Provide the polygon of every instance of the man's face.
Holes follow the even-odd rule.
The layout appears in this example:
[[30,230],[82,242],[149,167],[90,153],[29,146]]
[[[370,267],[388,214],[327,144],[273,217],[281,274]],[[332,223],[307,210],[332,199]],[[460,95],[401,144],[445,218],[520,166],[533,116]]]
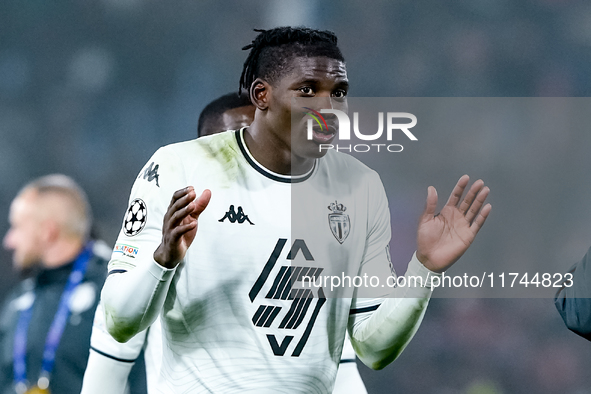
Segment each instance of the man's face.
[[42,227],[36,204],[37,200],[36,193],[30,190],[24,192],[16,198],[11,204],[9,216],[10,228],[6,234],[3,241],[4,248],[13,252],[13,265],[15,269],[20,270],[31,268],[40,262],[42,254]]
[[[341,61],[325,57],[295,57],[291,63],[291,70],[274,83],[272,87],[268,110],[268,117],[273,131],[291,150],[293,158],[318,158],[326,154],[326,150],[320,151],[320,144],[330,144],[335,137],[338,127],[336,119],[330,116],[325,116],[329,129],[320,130],[314,125],[313,140],[308,140],[306,126],[308,117],[304,115],[309,111],[303,108],[292,117],[292,98],[316,98],[312,101],[315,111],[322,109],[339,109],[345,112],[347,107],[346,97],[348,90],[348,82],[345,63]],[[292,120],[294,127],[292,131]]]
[[238,130],[242,128],[251,124],[254,118],[255,109],[255,105],[249,105],[247,106],[239,107],[227,110],[223,114],[221,119],[222,125],[221,131],[228,130]]
[[216,134],[228,130],[238,130],[251,124],[254,118],[255,108],[254,104],[226,110],[220,117],[206,121],[202,130],[202,136]]

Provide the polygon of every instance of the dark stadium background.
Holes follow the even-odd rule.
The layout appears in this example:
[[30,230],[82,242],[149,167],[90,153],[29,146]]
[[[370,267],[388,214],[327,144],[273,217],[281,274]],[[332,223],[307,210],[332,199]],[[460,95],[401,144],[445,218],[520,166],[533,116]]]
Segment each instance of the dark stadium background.
[[[584,1],[564,0],[356,1],[254,1],[56,0],[1,0],[0,9],[0,234],[6,233],[9,203],[21,186],[34,177],[59,171],[75,177],[88,192],[94,209],[98,232],[111,246],[116,238],[131,186],[138,171],[158,146],[195,137],[198,114],[208,101],[236,88],[245,53],[239,49],[255,37],[252,29],[294,24],[335,30],[347,61],[352,95],[372,97],[479,97],[590,96],[591,88],[591,5]],[[409,228],[396,230],[392,253],[395,261],[406,261],[413,249],[415,226],[428,183],[438,185],[440,197],[446,195],[456,178],[472,169],[462,167],[457,153],[495,146],[484,156],[491,178],[493,213],[471,252],[484,258],[521,259],[543,258],[555,260],[555,272],[564,272],[591,246],[591,132],[583,127],[575,133],[564,133],[558,124],[554,133],[513,134],[509,132],[473,133],[453,142],[440,135],[442,150],[414,172],[423,173],[420,191],[398,195],[390,204],[399,204],[392,217]],[[433,299],[419,333],[398,360],[379,373],[360,367],[370,393],[475,394],[527,393],[591,394],[591,344],[567,331],[549,299]],[[1,250],[0,295],[5,295],[17,278],[11,272],[10,254]],[[383,179],[412,189],[418,181],[397,170],[394,179]],[[534,158],[515,152],[516,146],[526,146],[540,153]],[[527,254],[537,243],[552,251],[541,256]]]

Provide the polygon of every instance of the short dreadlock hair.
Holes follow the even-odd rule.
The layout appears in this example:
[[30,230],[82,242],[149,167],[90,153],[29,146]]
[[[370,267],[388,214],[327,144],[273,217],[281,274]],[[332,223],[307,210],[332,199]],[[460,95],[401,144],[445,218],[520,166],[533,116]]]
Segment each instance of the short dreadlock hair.
[[290,61],[295,57],[326,57],[345,62],[344,58],[337,44],[337,38],[334,32],[311,29],[303,27],[280,27],[268,30],[253,30],[260,33],[252,42],[241,49],[246,50],[251,49],[245,62],[240,80],[240,88],[249,91],[252,84],[258,77],[272,84],[277,81],[278,77],[291,70]]
[[208,120],[221,118],[224,112],[236,108],[253,105],[252,104],[247,92],[242,92],[238,94],[234,92],[226,94],[210,102],[202,111],[199,117],[198,123],[197,136],[199,137],[204,134],[204,128],[205,124]]

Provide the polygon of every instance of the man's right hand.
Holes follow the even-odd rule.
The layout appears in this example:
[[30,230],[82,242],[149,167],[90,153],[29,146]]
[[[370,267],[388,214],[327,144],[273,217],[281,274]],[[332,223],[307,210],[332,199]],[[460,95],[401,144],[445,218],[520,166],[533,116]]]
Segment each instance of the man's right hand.
[[210,190],[204,190],[200,197],[196,199],[196,194],[193,186],[189,186],[174,193],[171,202],[165,215],[163,221],[162,234],[163,232],[162,241],[154,253],[154,260],[165,268],[175,268],[184,257],[188,249],[194,240],[197,230],[197,224],[199,216],[207,206],[211,198],[211,194]]

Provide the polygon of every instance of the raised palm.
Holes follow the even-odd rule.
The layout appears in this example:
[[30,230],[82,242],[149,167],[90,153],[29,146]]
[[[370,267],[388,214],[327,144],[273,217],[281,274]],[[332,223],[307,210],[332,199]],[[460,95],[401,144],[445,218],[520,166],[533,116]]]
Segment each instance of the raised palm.
[[436,272],[443,272],[457,261],[469,247],[491,211],[492,206],[484,203],[490,191],[481,179],[473,183],[465,197],[461,198],[469,182],[469,177],[465,175],[459,179],[446,204],[439,213],[435,215],[435,211],[437,204],[437,194],[434,187],[429,186],[426,206],[419,222],[417,237],[417,258],[429,269]]

